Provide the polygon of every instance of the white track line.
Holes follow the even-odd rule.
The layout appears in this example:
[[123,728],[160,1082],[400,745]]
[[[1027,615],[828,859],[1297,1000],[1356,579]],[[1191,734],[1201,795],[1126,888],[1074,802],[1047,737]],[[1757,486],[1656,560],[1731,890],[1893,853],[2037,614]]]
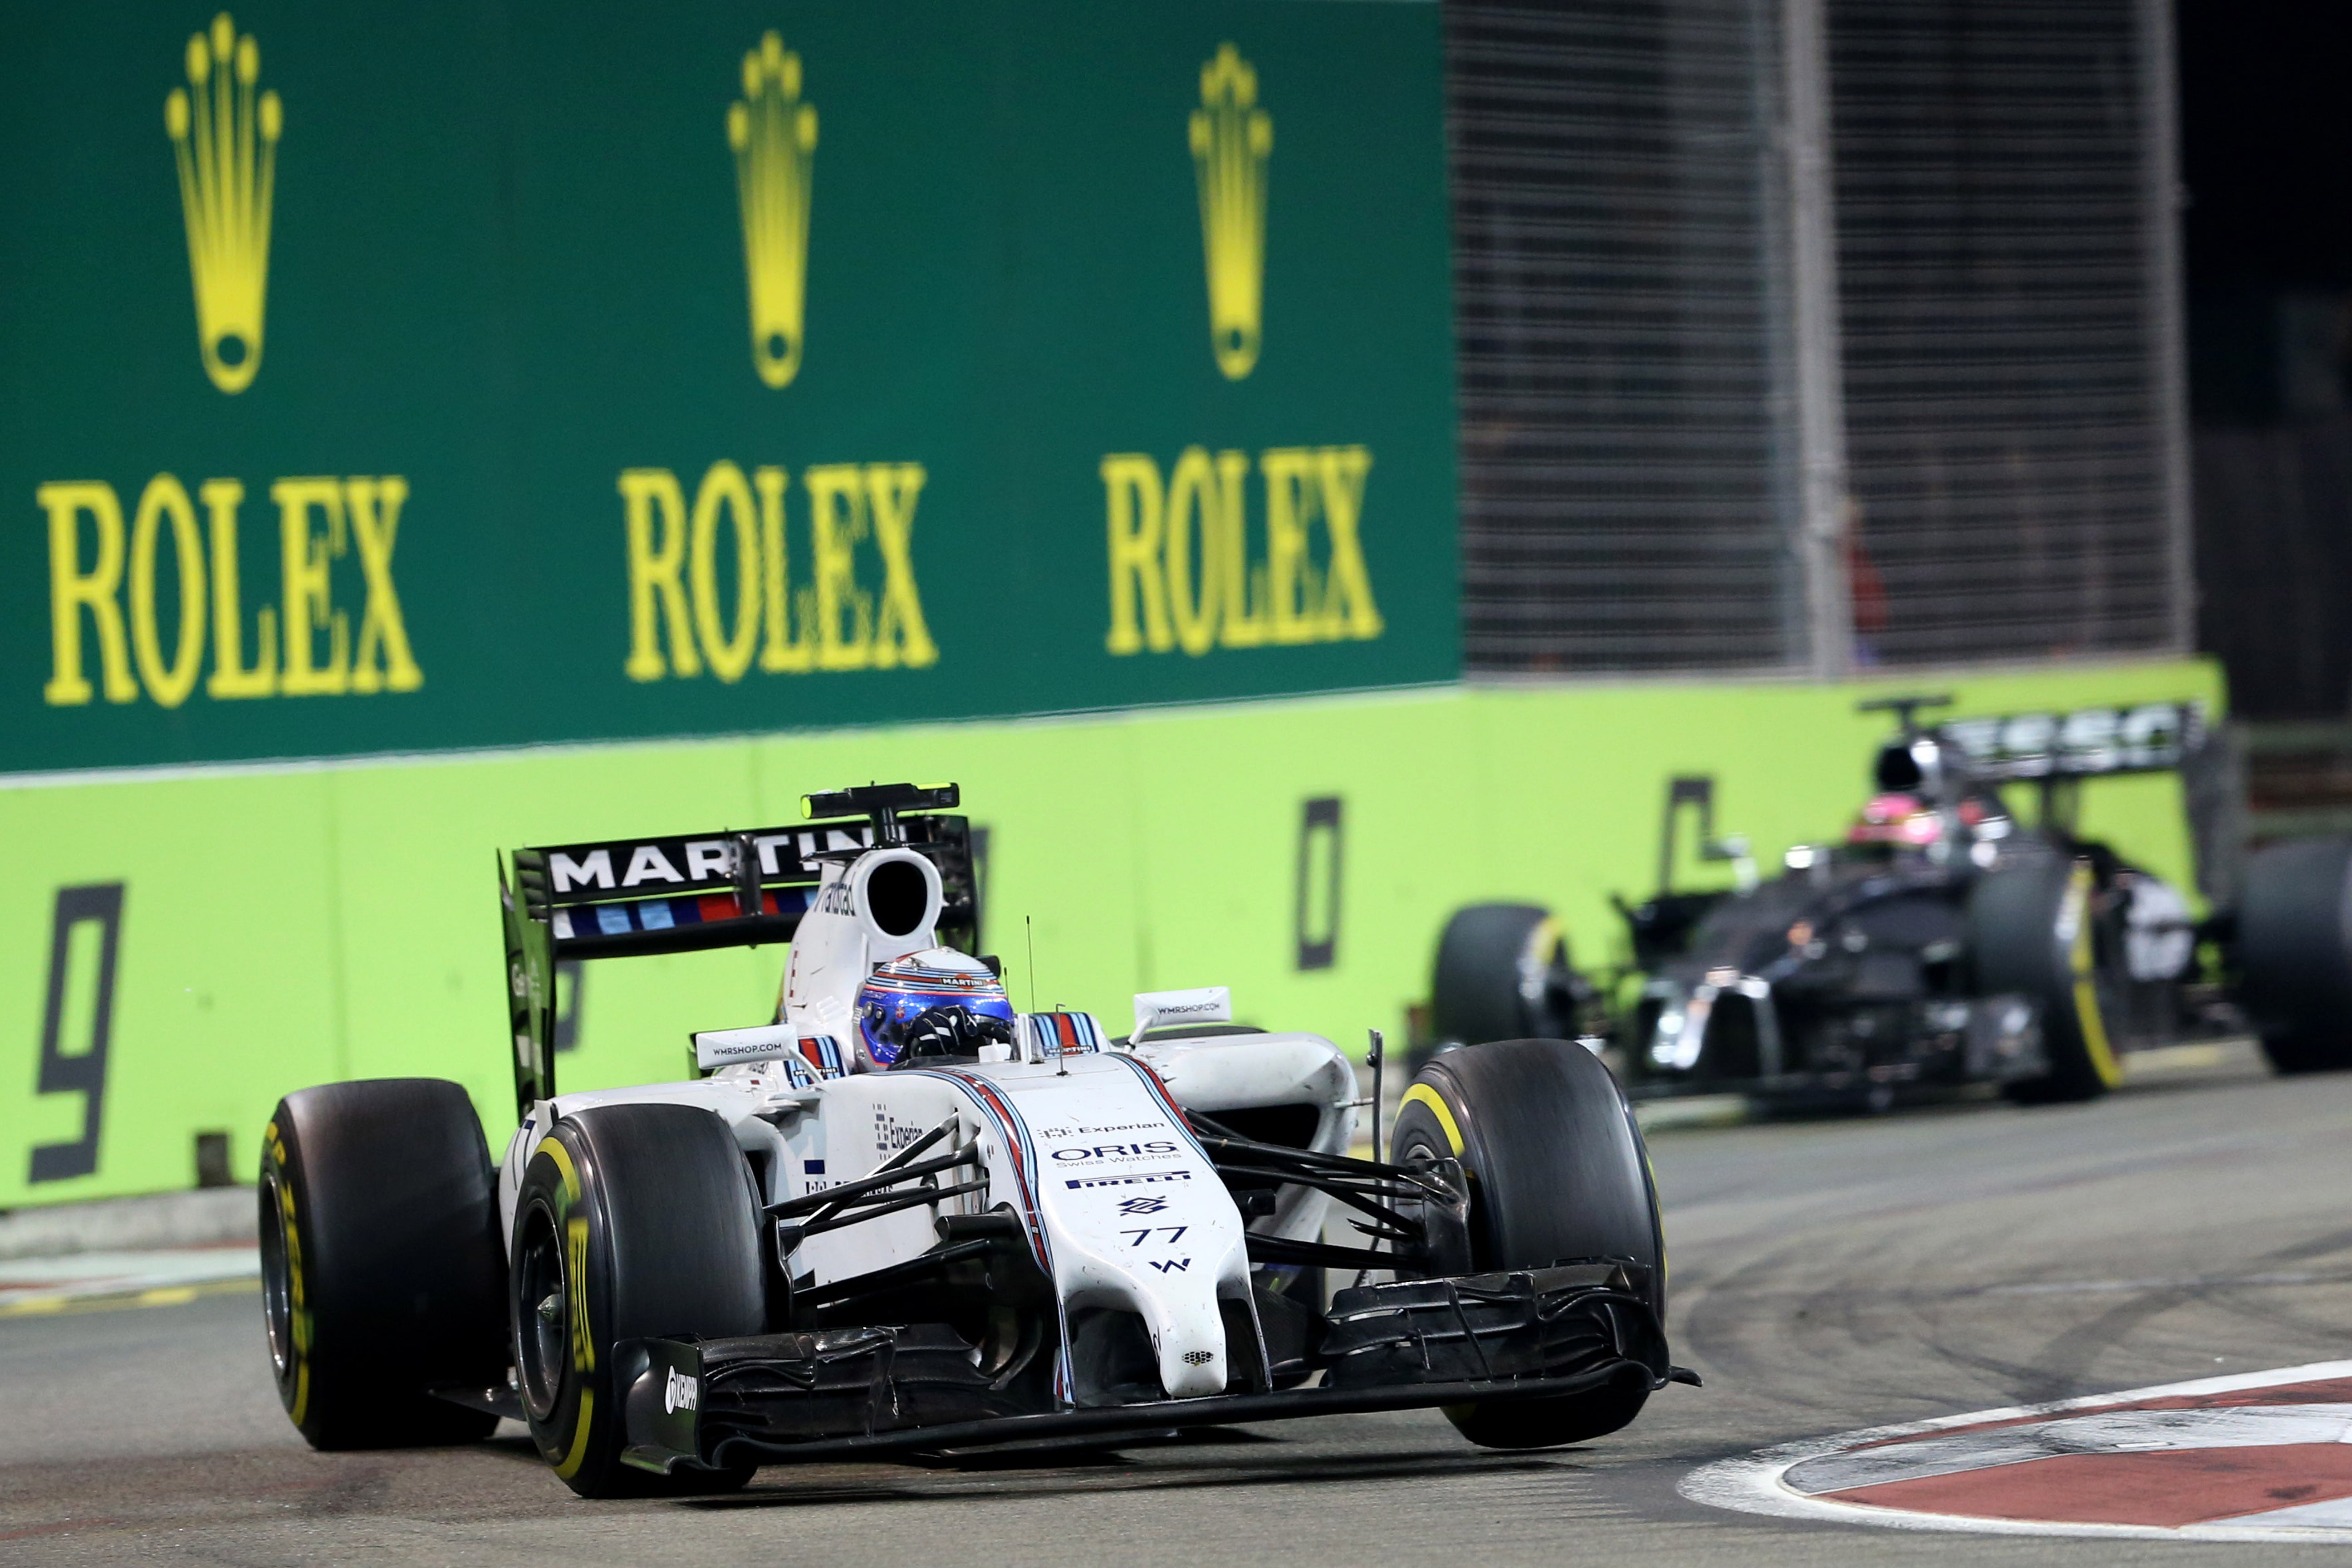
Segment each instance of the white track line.
[[1677,1491],[1691,1500],[1728,1510],[1778,1517],[1913,1530],[2016,1535],[2344,1544],[2352,1541],[2352,1500],[2313,1504],[2236,1521],[2169,1527],[2016,1521],[1894,1510],[1811,1497],[1789,1487],[1782,1478],[1797,1464],[1866,1444],[1960,1427],[2171,1397],[2221,1394],[2352,1376],[2352,1361],[2338,1361],[2183,1382],[2046,1404],[2010,1407],[1865,1429],[1786,1445],[1701,1467],[1679,1482]]
[[259,1277],[258,1253],[256,1246],[234,1245],[84,1253],[49,1258],[23,1258],[0,1261],[0,1314],[15,1316],[58,1310],[77,1301],[155,1290],[167,1290]]

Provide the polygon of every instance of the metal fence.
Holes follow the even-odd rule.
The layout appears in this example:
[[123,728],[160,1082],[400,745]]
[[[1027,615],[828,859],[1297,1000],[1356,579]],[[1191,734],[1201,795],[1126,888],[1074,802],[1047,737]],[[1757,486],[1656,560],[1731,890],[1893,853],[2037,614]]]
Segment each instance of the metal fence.
[[1587,673],[1938,664],[2188,647],[2189,602],[2167,19],[2160,0],[1579,0],[1551,5],[1446,0],[1460,389],[1465,661],[1474,674]]
[[2145,56],[2140,0],[1832,0],[1828,13],[1849,480],[1859,524],[1852,557],[1857,657],[1864,662],[1917,664],[2179,648],[2184,646],[2178,350],[2160,226],[2174,221],[2162,146],[2169,89]]
[[1471,669],[1492,672],[1669,669],[1780,664],[1797,657],[1803,606],[1789,550],[1788,363],[1781,343],[1769,173],[1771,16],[1765,0],[1589,0],[1574,5],[1449,4],[1447,26],[1461,426],[1465,657]]

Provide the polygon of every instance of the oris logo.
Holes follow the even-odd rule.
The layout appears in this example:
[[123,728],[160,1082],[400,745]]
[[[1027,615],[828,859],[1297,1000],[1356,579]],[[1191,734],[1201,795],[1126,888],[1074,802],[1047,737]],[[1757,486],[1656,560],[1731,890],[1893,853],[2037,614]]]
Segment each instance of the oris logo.
[[681,1409],[691,1411],[698,1409],[699,1390],[698,1378],[669,1370],[667,1373],[664,1389],[665,1413],[674,1413]]
[[1053,1152],[1052,1158],[1057,1162],[1068,1163],[1104,1159],[1162,1156],[1174,1153],[1179,1146],[1171,1141],[1152,1141],[1134,1143],[1121,1143],[1063,1149]]

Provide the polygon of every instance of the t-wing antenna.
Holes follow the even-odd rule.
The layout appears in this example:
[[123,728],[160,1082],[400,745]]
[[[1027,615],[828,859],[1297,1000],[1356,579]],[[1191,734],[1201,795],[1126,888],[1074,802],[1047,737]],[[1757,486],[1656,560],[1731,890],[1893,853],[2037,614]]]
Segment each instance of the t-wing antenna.
[[1922,710],[1950,707],[1956,700],[1949,694],[1910,694],[1866,700],[1857,704],[1857,712],[1892,711],[1895,715],[1902,736],[1906,741],[1916,738],[1925,731],[1915,716]]
[[803,815],[812,819],[866,816],[872,822],[877,847],[901,846],[908,840],[898,816],[902,812],[953,810],[960,805],[960,787],[954,784],[926,786],[905,784],[874,784],[803,796]]

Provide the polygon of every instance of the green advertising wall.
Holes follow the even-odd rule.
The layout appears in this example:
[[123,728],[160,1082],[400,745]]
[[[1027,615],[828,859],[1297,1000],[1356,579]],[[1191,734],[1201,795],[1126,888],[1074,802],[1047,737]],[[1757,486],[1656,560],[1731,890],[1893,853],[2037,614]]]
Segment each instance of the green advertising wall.
[[[224,1133],[240,1175],[276,1096],[334,1078],[423,1072],[465,1081],[496,1139],[511,1124],[492,853],[517,845],[792,823],[803,792],[869,780],[957,780],[985,841],[984,921],[1019,1001],[1087,1006],[1123,1030],[1136,989],[1226,983],[1244,1017],[1359,1042],[1368,1026],[1401,1030],[1448,910],[1474,899],[1534,899],[1559,909],[1589,963],[1615,957],[1608,894],[1650,891],[1666,781],[1711,775],[1719,821],[1767,853],[1842,826],[1881,724],[1852,712],[1862,686],[1654,684],[1510,689],[1461,687],[1440,13],[1434,4],[908,0],[236,6],[139,2],[12,16],[16,79],[0,121],[0,1207],[189,1185],[199,1136]],[[772,949],[604,963],[570,984],[559,1073],[573,1088],[675,1077],[689,1030],[766,1019],[783,957]],[[2185,662],[1937,680],[1976,713],[2220,694],[2211,669]],[[2094,785],[2086,816],[2160,869],[2186,875],[2177,787],[2150,777]]]
[[257,3],[49,5],[10,18],[16,84],[0,107],[0,773],[386,752],[1075,710],[1441,681],[1457,671],[1448,236],[1435,5],[1014,0],[306,5]]
[[[1314,698],[1047,721],[969,722],[719,741],[537,749],[476,756],[0,787],[0,832],[11,869],[0,887],[0,1206],[189,1185],[196,1133],[224,1131],[241,1177],[277,1095],[342,1077],[424,1073],[467,1084],[495,1140],[512,1126],[493,851],[517,845],[793,822],[802,792],[870,779],[955,779],[987,840],[984,943],[1003,955],[1015,1001],[1085,1006],[1123,1032],[1136,989],[1229,984],[1246,1019],[1321,1031],[1356,1049],[1369,1026],[1401,1031],[1447,912],[1466,900],[1522,898],[1557,908],[1586,964],[1618,956],[1608,894],[1651,891],[1667,780],[1712,776],[1720,829],[1746,833],[1769,865],[1785,846],[1838,835],[1861,802],[1884,717],[1853,710],[1872,689],[1949,689],[1963,716],[2181,698],[2221,701],[2218,673],[2204,664],[2159,663],[1861,686],[1643,684]],[[560,1080],[573,1089],[680,1077],[688,1030],[765,1021],[784,956],[770,948],[588,964]],[[2177,780],[2148,774],[2088,785],[2084,826],[2185,885],[2190,871]],[[1691,860],[1677,874],[1695,886],[1726,874]]]

